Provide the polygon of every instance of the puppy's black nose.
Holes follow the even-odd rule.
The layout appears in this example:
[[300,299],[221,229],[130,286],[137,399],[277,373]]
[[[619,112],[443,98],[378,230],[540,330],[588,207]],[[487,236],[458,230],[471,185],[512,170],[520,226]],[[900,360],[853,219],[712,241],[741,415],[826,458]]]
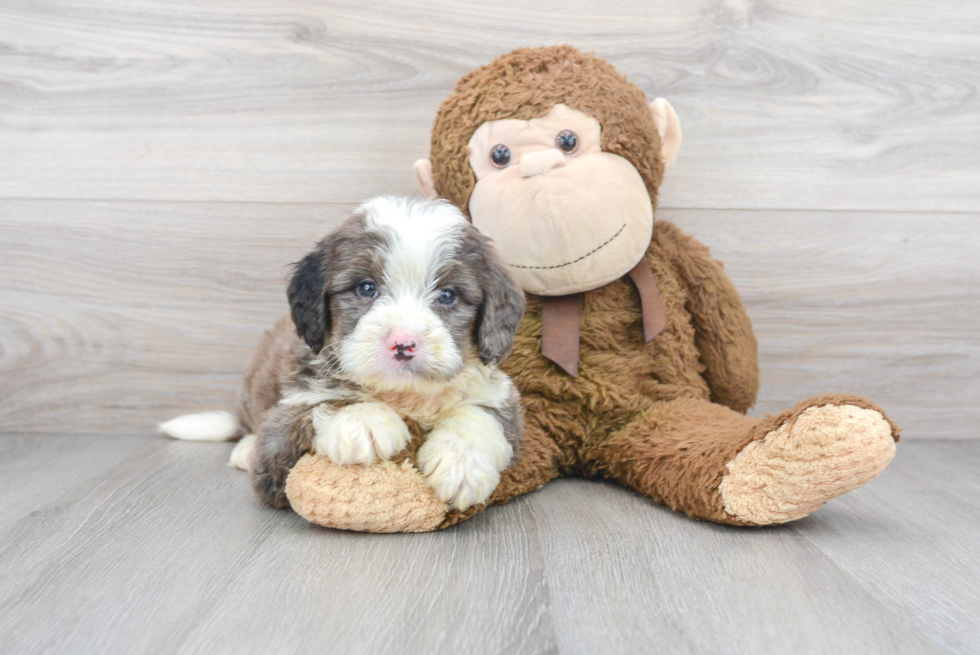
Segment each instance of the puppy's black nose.
[[395,347],[396,351],[395,355],[395,359],[401,361],[405,361],[413,359],[415,355],[413,354],[416,348],[416,344],[413,342],[406,344],[396,344]]

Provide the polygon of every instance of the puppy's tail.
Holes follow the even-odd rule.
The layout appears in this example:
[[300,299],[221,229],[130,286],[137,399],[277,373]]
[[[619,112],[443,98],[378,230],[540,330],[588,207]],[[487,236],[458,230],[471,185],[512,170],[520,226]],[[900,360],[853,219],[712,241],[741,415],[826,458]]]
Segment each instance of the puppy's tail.
[[166,435],[175,439],[197,441],[210,441],[214,442],[235,440],[242,436],[243,432],[241,424],[235,416],[225,410],[182,415],[159,424],[158,429]]

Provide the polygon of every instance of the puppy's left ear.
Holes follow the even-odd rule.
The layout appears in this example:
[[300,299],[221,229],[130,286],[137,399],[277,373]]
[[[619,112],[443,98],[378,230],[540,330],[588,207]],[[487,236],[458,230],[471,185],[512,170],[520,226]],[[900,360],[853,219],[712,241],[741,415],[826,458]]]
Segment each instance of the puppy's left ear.
[[501,258],[488,240],[484,240],[484,261],[487,269],[482,277],[483,302],[481,306],[477,324],[477,340],[481,361],[485,364],[499,364],[509,355],[513,348],[515,333],[525,310],[526,303],[524,293],[510,277]]
[[323,347],[329,325],[329,312],[325,290],[324,273],[324,254],[321,247],[303,258],[296,266],[295,272],[289,284],[287,292],[292,318],[298,335],[304,340],[314,353],[318,353]]

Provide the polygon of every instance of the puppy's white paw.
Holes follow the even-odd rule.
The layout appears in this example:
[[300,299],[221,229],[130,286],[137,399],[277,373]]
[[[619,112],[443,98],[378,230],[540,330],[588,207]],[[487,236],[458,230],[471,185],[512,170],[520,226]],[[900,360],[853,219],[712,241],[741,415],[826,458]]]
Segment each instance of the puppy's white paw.
[[316,433],[314,452],[325,455],[338,464],[370,464],[377,458],[386,460],[404,449],[410,441],[410,433],[403,420],[388,406],[378,403],[367,402],[348,405],[335,412],[322,405],[314,409],[312,419]]
[[442,443],[438,446],[432,442],[428,442],[419,450],[419,461],[422,472],[427,478],[437,497],[456,509],[464,509],[474,504],[485,502],[496,487],[500,480],[499,472],[487,454],[479,451],[472,451],[466,441],[457,437],[433,433]]
[[229,458],[228,466],[246,471],[251,471],[254,455],[256,439],[256,435],[250,434],[243,437],[235,446]]
[[498,423],[482,410],[469,409],[441,423],[430,433],[418,453],[418,460],[421,471],[438,497],[455,509],[464,509],[472,505],[486,502],[500,481],[500,472],[509,464],[513,451]]

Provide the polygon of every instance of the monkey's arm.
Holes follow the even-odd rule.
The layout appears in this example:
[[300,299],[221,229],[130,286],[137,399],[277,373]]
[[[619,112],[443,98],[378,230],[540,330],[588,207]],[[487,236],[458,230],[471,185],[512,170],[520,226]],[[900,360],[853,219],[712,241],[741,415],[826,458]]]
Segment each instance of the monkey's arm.
[[748,315],[736,289],[724,271],[721,263],[713,259],[708,248],[669,223],[656,221],[654,241],[675,266],[688,293],[686,306],[692,318],[697,346],[706,369],[704,374],[711,391],[711,400],[743,413],[755,403],[759,385],[759,374],[757,356],[757,344]]

